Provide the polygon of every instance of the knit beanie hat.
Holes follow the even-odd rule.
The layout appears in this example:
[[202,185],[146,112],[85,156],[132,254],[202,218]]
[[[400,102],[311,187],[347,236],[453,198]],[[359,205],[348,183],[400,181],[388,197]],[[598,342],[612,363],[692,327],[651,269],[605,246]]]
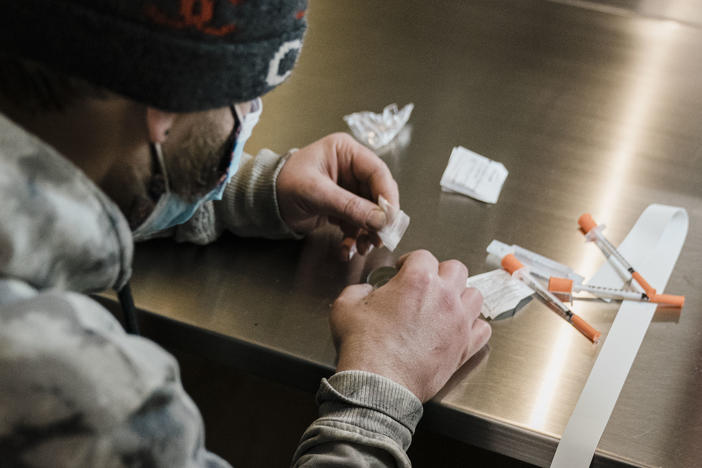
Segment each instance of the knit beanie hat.
[[297,59],[306,26],[306,0],[3,0],[0,18],[0,51],[6,54],[36,61],[71,76],[75,76],[140,102],[166,111],[187,112],[206,110],[253,99],[269,91],[288,77]]

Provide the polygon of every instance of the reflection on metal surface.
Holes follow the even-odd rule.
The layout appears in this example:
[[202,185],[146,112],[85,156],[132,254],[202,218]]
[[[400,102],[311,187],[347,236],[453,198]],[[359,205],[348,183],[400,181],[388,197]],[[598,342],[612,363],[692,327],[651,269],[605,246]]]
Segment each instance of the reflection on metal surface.
[[570,350],[570,345],[572,337],[577,333],[571,327],[563,326],[558,332],[557,337],[554,342],[550,357],[541,376],[541,386],[537,391],[532,410],[529,419],[530,426],[540,430],[546,430],[544,423],[552,406],[553,398],[558,389],[562,385],[561,380],[563,368],[567,363]]
[[556,3],[560,3],[610,14],[629,16],[633,14],[658,20],[672,20],[689,26],[698,27],[702,26],[702,9],[698,0],[548,0]]
[[[673,36],[678,27],[676,23],[669,21],[650,21],[643,25],[641,49],[648,52],[641,55],[641,62],[635,67],[636,82],[624,99],[619,135],[616,139],[618,145],[609,158],[611,165],[606,170],[608,175],[595,191],[599,196],[599,201],[593,212],[604,220],[614,221],[623,191],[627,184],[634,157],[642,144],[646,144],[645,129],[652,114],[652,105],[658,97],[661,75],[664,69],[664,60],[669,55]],[[569,330],[561,329],[553,345],[548,363],[543,374],[541,387],[537,392],[536,401],[530,417],[530,425],[545,431],[544,422],[551,406],[551,401],[560,383],[564,367],[568,365]],[[590,275],[602,262],[602,258],[590,249],[582,248],[585,252],[583,259],[576,271],[582,274]]]
[[[647,51],[641,55],[641,61],[634,67],[635,84],[624,94],[621,117],[616,121],[620,122],[618,135],[615,139],[617,145],[608,159],[612,163],[605,168],[607,176],[598,187],[592,189],[599,195],[599,201],[591,210],[604,222],[611,225],[616,219],[615,214],[619,206],[623,192],[629,181],[629,176],[635,164],[634,157],[648,142],[646,138],[646,130],[654,116],[653,105],[659,97],[661,76],[665,69],[665,61],[672,51],[671,47],[678,25],[671,21],[651,21],[643,22],[637,33],[641,40],[641,50]],[[602,261],[601,257],[593,254],[589,248],[577,270],[580,274],[590,275]]]

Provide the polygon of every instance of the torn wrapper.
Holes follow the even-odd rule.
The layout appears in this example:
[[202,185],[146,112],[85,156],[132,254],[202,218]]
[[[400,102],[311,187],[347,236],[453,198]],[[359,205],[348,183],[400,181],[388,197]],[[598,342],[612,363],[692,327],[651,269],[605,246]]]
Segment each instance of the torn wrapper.
[[483,301],[481,313],[486,318],[493,319],[512,315],[520,308],[525,305],[534,293],[534,291],[521,281],[514,278],[502,269],[498,269],[485,273],[469,277],[466,283],[466,287],[472,287],[478,289],[481,293],[483,297]]
[[414,105],[410,103],[400,109],[394,103],[385,107],[380,114],[367,111],[357,112],[343,117],[354,135],[358,140],[375,150],[376,150],[390,143],[405,125],[409,118],[413,109]]
[[391,251],[395,249],[399,243],[408,227],[410,222],[409,216],[400,209],[393,206],[383,197],[379,195],[379,206],[385,213],[388,221],[386,225],[377,233],[384,245]]

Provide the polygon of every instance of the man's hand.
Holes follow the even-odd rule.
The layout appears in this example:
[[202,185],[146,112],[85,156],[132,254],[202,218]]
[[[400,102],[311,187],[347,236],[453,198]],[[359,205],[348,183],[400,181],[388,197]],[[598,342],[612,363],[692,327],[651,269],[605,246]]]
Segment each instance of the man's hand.
[[378,245],[380,241],[374,233],[381,229],[386,223],[385,213],[376,205],[380,194],[394,206],[399,206],[399,197],[397,185],[385,163],[370,150],[345,133],[336,133],[323,138],[293,153],[283,167],[277,179],[277,193],[281,216],[291,229],[299,233],[307,233],[320,225],[327,219],[339,225],[347,238],[359,238],[357,247],[360,253],[365,253],[371,243]]
[[424,403],[441,389],[454,372],[487,343],[492,330],[486,321],[478,319],[483,299],[476,289],[465,287],[468,271],[465,265],[455,259],[439,263],[433,255],[426,251],[416,251],[402,257],[398,274],[385,285],[375,290],[368,284],[348,286],[336,301],[331,312],[330,322],[338,353],[337,371],[350,370],[364,370],[384,376],[408,388]]

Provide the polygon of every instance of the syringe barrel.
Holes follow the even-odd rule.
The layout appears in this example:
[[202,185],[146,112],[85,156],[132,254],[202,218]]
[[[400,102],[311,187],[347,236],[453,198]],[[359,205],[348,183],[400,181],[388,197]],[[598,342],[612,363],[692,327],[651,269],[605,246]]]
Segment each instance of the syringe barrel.
[[626,260],[618,251],[614,245],[606,238],[599,228],[600,226],[590,231],[587,235],[593,234],[597,241],[595,242],[607,257],[611,256],[620,263],[620,264],[629,274],[632,267]]
[[561,301],[532,276],[526,268],[515,271],[515,275],[527,284],[531,288],[535,290],[535,292],[545,300],[551,303],[558,308],[561,313],[569,320],[572,316],[572,312],[568,306]]
[[642,277],[640,273],[636,272],[633,268],[612,244],[606,238],[601,231],[605,225],[597,225],[591,215],[587,213],[581,216],[578,221],[582,231],[585,233],[587,240],[593,240],[603,252],[607,258],[613,257],[623,267],[627,270],[627,275],[633,278],[644,290],[646,295],[650,298],[656,296],[656,290]]
[[642,298],[641,292],[629,291],[618,289],[597,286],[587,285],[579,285],[576,290],[585,291],[597,297],[622,300],[641,300]]

